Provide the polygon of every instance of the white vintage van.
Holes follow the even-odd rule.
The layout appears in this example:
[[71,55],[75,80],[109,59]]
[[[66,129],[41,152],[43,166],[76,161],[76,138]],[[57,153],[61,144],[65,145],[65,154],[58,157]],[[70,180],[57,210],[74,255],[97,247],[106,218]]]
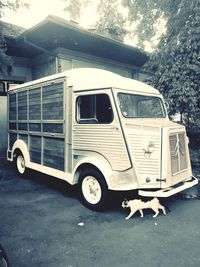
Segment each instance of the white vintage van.
[[104,207],[109,190],[138,190],[139,195],[146,196],[168,197],[176,193],[195,185],[199,182],[192,174],[188,149],[188,140],[184,126],[174,123],[169,120],[162,96],[156,89],[138,81],[122,77],[118,75],[104,70],[83,68],[84,69],[75,69],[20,85],[8,91],[9,112],[8,121],[8,144],[7,159],[15,162],[18,172],[23,175],[28,167],[29,168],[63,179],[72,185],[79,183],[83,202],[86,206],[92,209],[100,209]]

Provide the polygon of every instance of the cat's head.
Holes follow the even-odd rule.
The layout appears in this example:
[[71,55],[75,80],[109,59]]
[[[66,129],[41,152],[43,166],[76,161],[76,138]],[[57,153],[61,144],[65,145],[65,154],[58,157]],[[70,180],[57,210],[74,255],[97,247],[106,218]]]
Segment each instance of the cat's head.
[[127,199],[123,199],[125,200],[122,202],[122,207],[125,208],[129,207],[129,201]]

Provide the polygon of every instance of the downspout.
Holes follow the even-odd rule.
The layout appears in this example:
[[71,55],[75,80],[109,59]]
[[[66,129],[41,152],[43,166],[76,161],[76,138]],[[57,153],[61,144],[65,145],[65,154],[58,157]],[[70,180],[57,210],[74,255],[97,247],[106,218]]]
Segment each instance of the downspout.
[[27,38],[25,34],[24,37],[24,42],[29,45],[39,50],[52,56],[55,58],[56,74],[59,73],[59,57],[54,53],[50,51],[49,51],[46,49],[38,45],[27,40]]

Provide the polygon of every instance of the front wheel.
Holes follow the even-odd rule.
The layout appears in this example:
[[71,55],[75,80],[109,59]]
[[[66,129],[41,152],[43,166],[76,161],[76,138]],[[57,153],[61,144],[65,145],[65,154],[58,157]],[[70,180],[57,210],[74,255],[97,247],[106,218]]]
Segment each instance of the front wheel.
[[90,169],[92,170],[85,170],[81,173],[80,180],[80,184],[81,196],[83,204],[90,209],[95,210],[101,210],[105,208],[106,202],[108,195],[108,188],[104,178],[102,174],[98,171],[94,169]]

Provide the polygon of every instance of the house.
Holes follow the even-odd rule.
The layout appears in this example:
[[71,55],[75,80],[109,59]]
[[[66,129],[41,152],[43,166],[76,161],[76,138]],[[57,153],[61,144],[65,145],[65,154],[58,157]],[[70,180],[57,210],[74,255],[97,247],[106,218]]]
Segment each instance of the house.
[[100,35],[92,31],[83,29],[74,22],[70,22],[55,16],[50,15],[38,24],[27,30],[4,22],[0,22],[3,23],[4,32],[3,33],[6,44],[7,54],[12,58],[12,64],[8,65],[6,74],[0,74],[0,103],[1,107],[0,124],[1,133],[0,150],[0,154],[5,152],[6,148],[6,140],[7,136],[6,129],[6,112],[7,108],[6,91],[13,85],[33,80],[42,77],[74,68],[91,67],[106,69],[126,77],[142,80],[146,78],[145,74],[139,71],[148,58],[147,54],[122,42]]

